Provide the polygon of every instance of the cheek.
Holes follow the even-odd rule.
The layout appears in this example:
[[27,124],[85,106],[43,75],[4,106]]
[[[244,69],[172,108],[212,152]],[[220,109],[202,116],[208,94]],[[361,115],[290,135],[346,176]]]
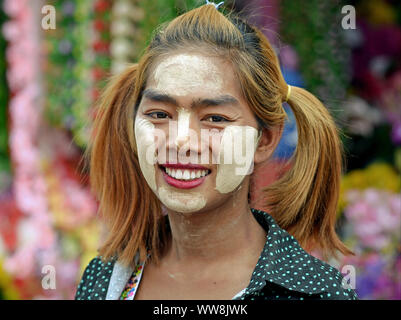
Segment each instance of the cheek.
[[152,190],[156,192],[157,188],[156,186],[155,171],[156,155],[155,157],[156,148],[154,136],[154,125],[147,120],[139,117],[135,118],[135,137],[137,146],[138,158],[141,170],[145,179]]
[[252,172],[253,168],[253,160],[258,140],[258,133],[255,128],[248,126],[229,126],[224,131],[221,141],[219,153],[219,163],[217,167],[216,184],[216,190],[221,193],[228,193],[233,191],[240,185],[244,178]]
[[[222,139],[222,136],[224,131],[215,129],[207,129],[201,131],[201,148],[202,152],[201,159],[201,164],[209,165],[210,164],[219,164],[219,157]],[[210,158],[210,154],[211,152],[211,160]]]

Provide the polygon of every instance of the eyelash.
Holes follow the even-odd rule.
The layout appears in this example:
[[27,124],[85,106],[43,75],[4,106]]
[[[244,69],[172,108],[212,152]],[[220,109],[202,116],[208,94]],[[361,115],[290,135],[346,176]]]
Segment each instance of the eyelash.
[[[154,119],[165,119],[170,116],[165,112],[161,111],[155,111],[153,112],[147,113],[146,116],[148,116]],[[163,118],[153,117],[154,114],[162,114],[167,116]]]
[[[210,115],[206,117],[205,116],[204,120],[210,122],[215,123],[226,122],[230,122],[232,121],[223,116],[219,115]],[[169,116],[166,112],[160,111],[156,111],[148,113],[145,115],[148,116],[154,119],[165,119],[169,117]],[[213,118],[214,116],[215,119],[219,117],[220,121],[211,121],[205,119],[208,119]],[[157,117],[157,115],[161,115],[160,114],[164,115],[166,117]],[[152,116],[155,115],[156,115],[156,117]]]
[[230,120],[222,116],[218,115],[209,115],[211,116],[207,116],[207,117],[203,119],[208,119],[214,117],[216,117],[222,119],[221,121],[207,121],[210,122],[230,122]]

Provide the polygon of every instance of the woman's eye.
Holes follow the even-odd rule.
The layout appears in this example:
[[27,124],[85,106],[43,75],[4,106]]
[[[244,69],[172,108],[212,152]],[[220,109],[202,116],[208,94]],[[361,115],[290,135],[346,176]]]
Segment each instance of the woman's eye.
[[147,114],[146,115],[152,118],[157,119],[163,119],[168,118],[169,115],[165,112],[159,111],[155,111],[157,112],[151,112]]
[[222,116],[215,115],[211,115],[213,116],[210,116],[204,119],[207,121],[212,122],[224,122],[229,121],[229,120]]

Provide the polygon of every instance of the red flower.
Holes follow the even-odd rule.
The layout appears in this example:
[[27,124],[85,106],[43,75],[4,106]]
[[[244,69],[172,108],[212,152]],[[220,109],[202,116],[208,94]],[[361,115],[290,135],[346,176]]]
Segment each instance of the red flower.
[[17,226],[22,215],[18,208],[14,198],[11,194],[4,194],[0,200],[0,219],[2,222],[0,225],[0,236],[3,239],[6,249],[12,251],[16,249],[17,243]]
[[95,30],[99,31],[100,32],[101,32],[106,29],[106,25],[105,24],[102,20],[99,19],[94,21],[94,26]]
[[93,69],[93,74],[95,81],[97,81],[103,78],[105,73],[104,70],[98,67],[97,67]]
[[102,12],[106,11],[109,7],[109,3],[107,1],[103,0],[99,0],[97,1],[96,1],[94,9],[95,9],[95,12]]
[[93,49],[98,53],[106,53],[108,52],[109,44],[106,42],[101,41],[97,41],[93,43]]

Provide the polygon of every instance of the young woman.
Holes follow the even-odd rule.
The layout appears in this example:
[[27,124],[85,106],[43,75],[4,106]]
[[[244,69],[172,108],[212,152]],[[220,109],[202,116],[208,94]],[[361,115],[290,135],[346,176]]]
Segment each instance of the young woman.
[[[302,247],[317,247],[328,255],[337,253],[350,254],[337,236],[334,229],[342,162],[341,146],[336,127],[327,109],[311,94],[301,88],[288,86],[283,78],[276,55],[265,36],[257,29],[238,17],[221,14],[214,4],[208,3],[178,17],[157,31],[139,63],[130,66],[113,80],[104,93],[102,105],[95,124],[95,139],[89,150],[91,182],[100,202],[100,209],[107,227],[107,237],[99,253],[87,266],[77,290],[76,299],[356,299],[355,292],[344,285],[342,275],[332,267],[308,254]],[[269,161],[280,139],[286,115],[282,105],[285,101],[291,106],[297,121],[299,142],[289,171],[265,191],[269,214],[249,207],[249,190],[253,169]]]

